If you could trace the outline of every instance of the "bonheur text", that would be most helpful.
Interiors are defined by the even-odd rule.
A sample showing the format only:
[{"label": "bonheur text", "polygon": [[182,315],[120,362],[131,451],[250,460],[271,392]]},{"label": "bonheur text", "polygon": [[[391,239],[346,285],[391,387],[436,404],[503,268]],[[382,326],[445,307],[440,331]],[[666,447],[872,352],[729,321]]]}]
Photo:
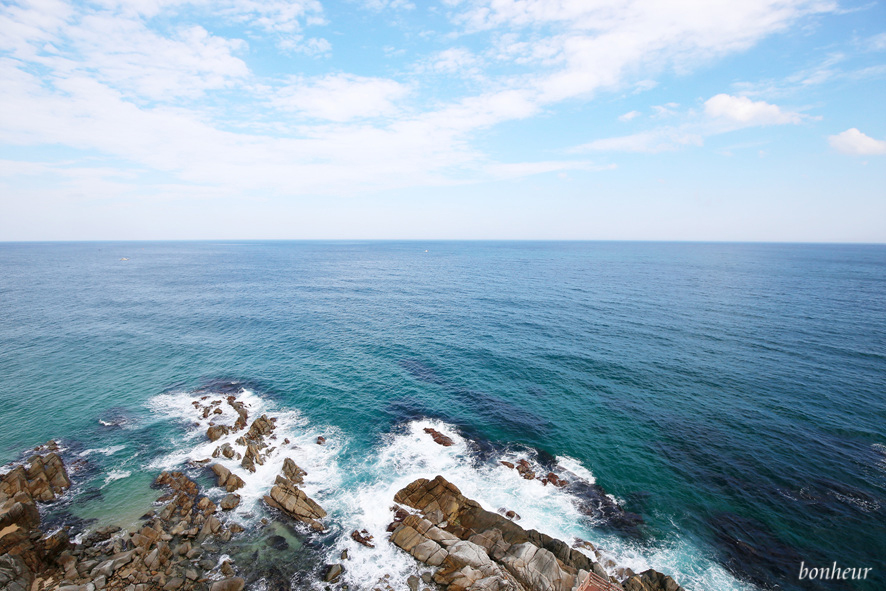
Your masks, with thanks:
[{"label": "bonheur text", "polygon": [[799,577],[800,580],[808,579],[813,580],[829,580],[866,579],[871,568],[840,568],[835,561],[832,567],[828,568],[809,568],[805,567],[805,562],[801,562]]}]

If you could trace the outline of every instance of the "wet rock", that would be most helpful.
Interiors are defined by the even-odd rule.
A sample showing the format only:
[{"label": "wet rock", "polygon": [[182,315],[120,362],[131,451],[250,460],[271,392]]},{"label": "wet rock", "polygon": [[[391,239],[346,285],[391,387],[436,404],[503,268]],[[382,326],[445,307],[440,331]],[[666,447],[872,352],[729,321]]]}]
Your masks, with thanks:
[{"label": "wet rock", "polygon": [[[395,526],[390,541],[425,564],[441,567],[432,578],[439,584],[459,591],[571,591],[579,585],[589,571],[605,571],[602,566],[563,542],[534,530],[525,530],[506,517],[485,510],[476,502],[464,497],[454,485],[439,476],[432,480],[419,479],[397,493],[394,500],[419,511],[418,515],[409,515]],[[630,591],[653,591],[639,587]]]},{"label": "wet rock", "polygon": [[240,577],[232,577],[220,580],[213,583],[210,588],[210,591],[241,591],[245,586],[245,580]]},{"label": "wet rock", "polygon": [[372,548],[376,547],[372,543],[373,536],[365,529],[361,531],[355,530],[351,533],[351,538],[357,542],[367,547]]},{"label": "wet rock", "polygon": [[448,447],[454,445],[454,441],[449,437],[442,433],[432,428],[428,427],[424,429],[424,433],[430,434],[433,440],[437,443],[442,446]]},{"label": "wet rock", "polygon": [[324,575],[324,582],[334,582],[339,579],[344,571],[343,565],[339,564],[334,564],[328,566],[326,571]]},{"label": "wet rock", "polygon": [[654,570],[650,569],[639,575],[630,576],[623,584],[625,591],[684,591],[683,587],[677,584],[672,578]]},{"label": "wet rock", "polygon": [[210,441],[215,441],[226,435],[230,433],[231,430],[229,426],[225,425],[216,425],[214,426],[210,426],[207,431],[207,436]]},{"label": "wet rock", "polygon": [[325,444],[326,440],[325,437],[321,436],[318,436],[316,442],[318,445],[322,445]]},{"label": "wet rock", "polygon": [[308,473],[294,463],[289,457],[285,458],[282,471],[285,477],[294,483],[298,485],[303,483],[303,478]]},{"label": "wet rock", "polygon": [[316,531],[321,531],[324,527],[318,520],[326,516],[326,512],[291,481],[285,478],[278,476],[269,494],[263,498],[266,504],[283,512],[291,517],[308,525]]},{"label": "wet rock", "polygon": [[407,579],[407,584],[410,590],[411,591],[418,591],[420,583],[420,578],[414,575],[410,575]]},{"label": "wet rock", "polygon": [[240,504],[241,498],[238,494],[229,494],[221,499],[220,504],[221,509],[225,511],[233,510]]},{"label": "wet rock", "polygon": [[514,469],[515,467],[516,466],[512,463],[511,462],[502,460],[500,463],[501,464],[509,468],[510,469]]}]

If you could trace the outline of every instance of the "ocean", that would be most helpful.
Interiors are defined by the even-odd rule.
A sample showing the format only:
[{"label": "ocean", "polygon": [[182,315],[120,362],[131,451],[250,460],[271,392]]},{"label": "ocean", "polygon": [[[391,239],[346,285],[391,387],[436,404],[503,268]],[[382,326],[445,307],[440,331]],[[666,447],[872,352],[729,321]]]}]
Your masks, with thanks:
[{"label": "ocean", "polygon": [[[134,524],[159,493],[148,486],[162,469],[185,469],[207,488],[214,481],[186,462],[207,457],[213,450],[190,405],[197,397],[235,392],[250,405],[250,417],[267,412],[294,444],[293,459],[307,471],[305,490],[329,512],[329,531],[316,535],[277,521],[262,527],[262,500],[281,466],[271,461],[249,478],[235,517],[249,527],[230,553],[250,569],[250,589],[271,589],[282,580],[296,588],[316,588],[312,574],[347,548],[351,555],[344,577],[353,589],[367,589],[385,574],[397,589],[419,568],[412,558],[384,541],[368,549],[348,538],[350,530],[366,528],[383,541],[394,493],[416,478],[441,474],[488,509],[510,508],[521,516],[520,524],[571,542],[577,538],[590,541],[615,563],[638,572],[650,567],[672,576],[688,590],[886,589],[886,246],[857,245],[583,242],[221,242],[0,243],[0,463],[21,461],[27,449],[55,437],[62,445],[66,461],[88,460],[64,499],[45,509],[48,523]],[[874,568],[866,581],[800,581],[800,566],[829,568],[834,561],[842,567]],[[572,483],[565,490],[524,479],[499,463],[524,458],[540,470],[555,469]],[[590,507],[601,489],[627,513],[605,514]],[[456,445],[441,448],[423,433],[429,426],[449,435]],[[261,541],[271,532],[287,542],[270,547]]]}]

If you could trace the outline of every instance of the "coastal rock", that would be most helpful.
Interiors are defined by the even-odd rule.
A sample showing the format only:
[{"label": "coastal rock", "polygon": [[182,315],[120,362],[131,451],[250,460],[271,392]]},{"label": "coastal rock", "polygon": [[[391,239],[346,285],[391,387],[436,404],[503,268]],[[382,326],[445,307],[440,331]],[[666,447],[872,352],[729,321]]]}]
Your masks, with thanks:
[{"label": "coastal rock", "polygon": [[267,415],[264,414],[252,423],[249,430],[245,436],[246,440],[260,440],[265,436],[270,435],[275,428],[274,424],[268,419]]},{"label": "coastal rock", "polygon": [[207,436],[210,441],[215,441],[221,438],[221,437],[230,433],[231,429],[228,425],[215,425],[209,427],[207,431]]},{"label": "coastal rock", "polygon": [[439,432],[432,428],[429,427],[424,429],[424,432],[431,435],[432,439],[437,443],[442,446],[448,447],[454,445],[454,441],[449,437],[444,434]]},{"label": "coastal rock", "polygon": [[291,517],[308,525],[317,532],[323,530],[323,526],[318,520],[326,516],[326,512],[291,481],[285,478],[278,476],[269,494],[263,498],[266,504],[283,512]]},{"label": "coastal rock", "polygon": [[339,579],[344,571],[343,565],[339,564],[332,564],[334,565],[329,565],[324,575],[324,582],[334,582]]},{"label": "coastal rock", "polygon": [[245,586],[245,580],[240,577],[232,577],[220,580],[213,583],[210,588],[210,591],[241,591]]},{"label": "coastal rock", "polygon": [[303,478],[308,473],[296,465],[294,461],[289,458],[285,458],[282,470],[284,476],[294,483],[298,485],[303,483]]},{"label": "coastal rock", "polygon": [[654,570],[650,569],[640,574],[632,576],[625,581],[622,585],[626,591],[684,591],[683,587],[677,584],[672,578]]},{"label": "coastal rock", "polygon": [[373,536],[365,529],[361,531],[355,530],[351,533],[351,538],[363,545],[370,548],[376,547],[372,543]]},{"label": "coastal rock", "polygon": [[209,467],[217,475],[217,483],[219,487],[224,487],[229,492],[233,492],[243,487],[245,483],[240,477],[233,473],[227,468],[219,464],[214,464]]},{"label": "coastal rock", "polygon": [[235,509],[240,503],[241,499],[239,495],[235,494],[229,494],[222,498],[220,502],[220,506],[222,510],[229,511]]},{"label": "coastal rock", "polygon": [[[425,564],[441,567],[433,577],[437,583],[448,586],[449,591],[499,591],[507,589],[515,591],[574,591],[590,571],[609,579],[603,566],[561,541],[534,530],[525,530],[504,516],[484,510],[478,503],[463,496],[457,487],[439,475],[432,480],[418,479],[398,492],[394,501],[420,511],[419,515],[411,514],[392,524],[393,530],[390,541]],[[641,585],[629,591],[680,591],[672,579],[653,570],[630,578]],[[517,465],[524,477],[532,471],[527,462]],[[550,473],[546,478],[551,482],[560,482],[559,477],[552,481]]]}]

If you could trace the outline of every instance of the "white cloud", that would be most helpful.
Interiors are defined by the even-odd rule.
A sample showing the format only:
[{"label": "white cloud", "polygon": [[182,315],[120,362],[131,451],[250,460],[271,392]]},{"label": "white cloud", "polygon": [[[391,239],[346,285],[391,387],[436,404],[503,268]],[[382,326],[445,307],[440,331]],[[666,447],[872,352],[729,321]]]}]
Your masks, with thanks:
[{"label": "white cloud", "polygon": [[408,94],[408,87],[394,80],[342,74],[333,74],[312,79],[297,79],[291,84],[277,90],[269,104],[283,110],[299,112],[309,117],[331,121],[342,122],[357,118],[374,117],[394,114],[397,110],[395,103]]},{"label": "white cloud", "polygon": [[475,0],[456,4],[463,9],[453,11],[453,19],[468,31],[504,31],[502,47],[516,49],[500,51],[500,56],[511,56],[515,64],[536,53],[544,57],[545,70],[532,73],[532,86],[537,90],[539,102],[550,103],[590,94],[600,89],[615,88],[641,80],[644,73],[656,74],[667,67],[682,72],[719,56],[748,48],[763,37],[785,29],[804,16],[836,10],[839,6],[833,0],[745,0],[741,2],[689,0],[662,2],[655,0],[561,0],[554,2],[539,0]]},{"label": "white cloud", "polygon": [[575,152],[586,152],[590,151],[613,152],[657,153],[676,150],[688,146],[703,146],[703,139],[701,135],[678,128],[665,127],[630,135],[596,140],[574,148]]},{"label": "white cloud", "polygon": [[622,115],[618,117],[618,120],[624,122],[628,122],[641,115],[640,111],[633,110]]},{"label": "white cloud", "polygon": [[281,39],[277,43],[277,47],[283,51],[289,53],[300,53],[311,56],[319,56],[328,55],[332,50],[332,46],[330,42],[323,38],[305,38],[301,35],[291,35]]},{"label": "white cloud", "polygon": [[881,155],[886,154],[886,141],[878,140],[868,136],[860,131],[856,128],[851,128],[841,133],[834,135],[828,137],[828,141],[833,148],[844,154],[859,155]]},{"label": "white cloud", "polygon": [[769,125],[796,124],[803,121],[804,116],[798,113],[784,111],[776,105],[761,101],[753,101],[747,97],[724,94],[719,94],[705,101],[705,111],[708,116],[743,126],[756,126]]},{"label": "white cloud", "polygon": [[[799,123],[811,117],[783,110],[776,105],[760,101],[753,101],[746,97],[719,94],[704,102],[704,117],[693,109],[680,113],[676,102],[652,107],[653,119],[670,118],[682,119],[682,124],[661,126],[642,132],[629,135],[595,140],[574,148],[576,152],[597,151],[614,151],[648,153],[671,151],[690,146],[701,146],[707,137],[747,127]],[[633,111],[618,118],[625,121],[638,116],[639,112]]]},{"label": "white cloud", "polygon": [[467,48],[461,47],[453,47],[436,53],[420,64],[419,70],[423,72],[430,72],[457,75],[461,77],[470,77],[475,78],[482,75],[482,60]]}]

